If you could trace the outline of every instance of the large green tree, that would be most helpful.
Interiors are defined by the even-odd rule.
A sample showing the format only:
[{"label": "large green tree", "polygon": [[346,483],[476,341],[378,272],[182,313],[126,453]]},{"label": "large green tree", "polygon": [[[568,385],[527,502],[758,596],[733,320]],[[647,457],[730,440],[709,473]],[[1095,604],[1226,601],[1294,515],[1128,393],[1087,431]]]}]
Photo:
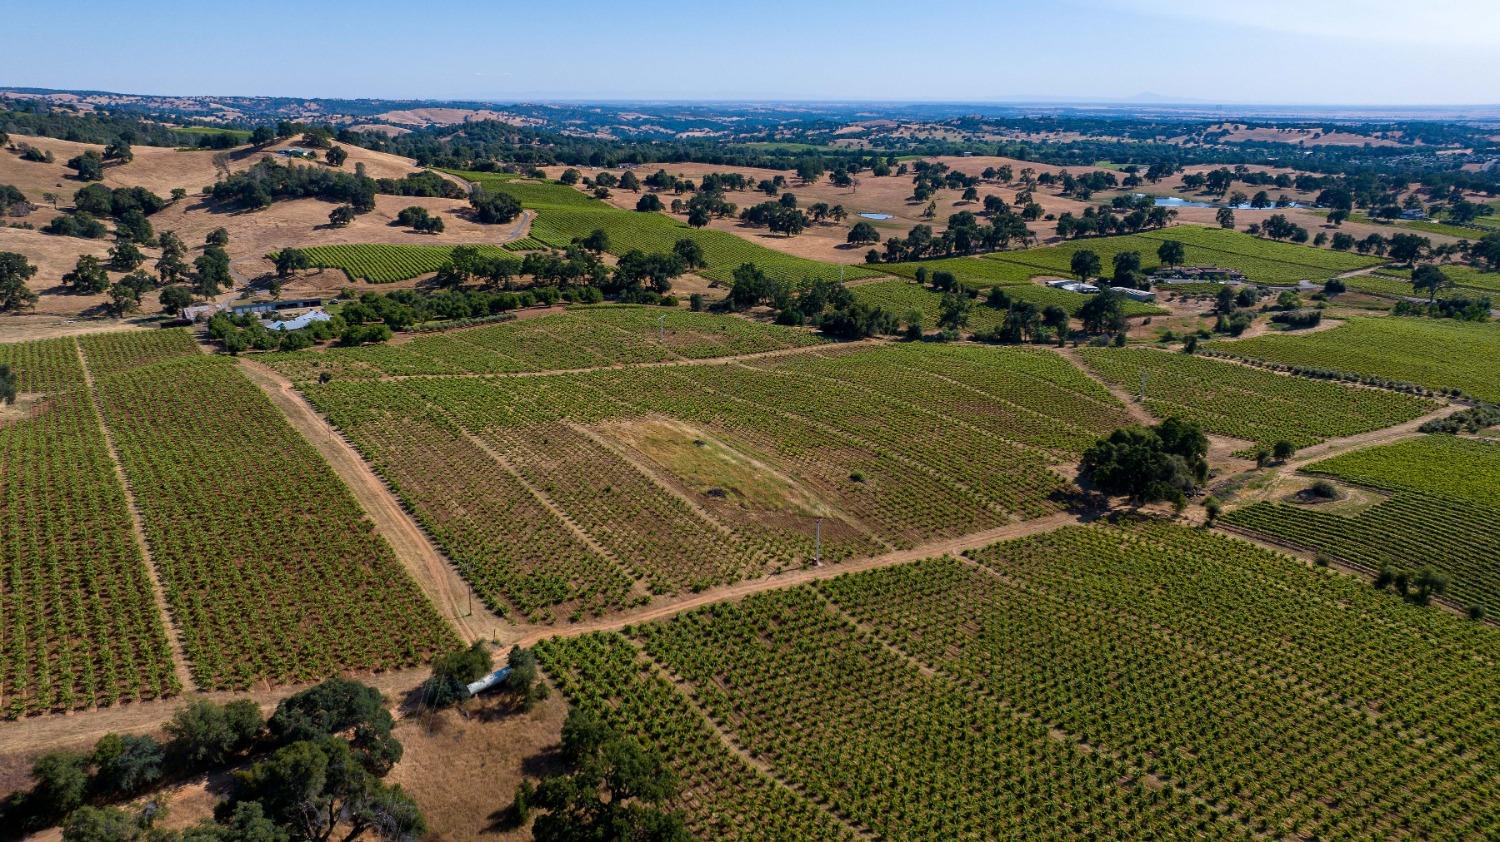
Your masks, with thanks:
[{"label": "large green tree", "polygon": [[1166,240],[1158,247],[1157,254],[1160,262],[1170,267],[1181,266],[1185,262],[1186,256],[1185,247],[1181,242],[1173,240]]},{"label": "large green tree", "polygon": [[1109,333],[1122,331],[1127,326],[1123,306],[1120,296],[1112,291],[1106,290],[1090,297],[1078,311],[1077,315],[1085,331],[1092,333]]},{"label": "large green tree", "polygon": [[217,295],[222,289],[233,285],[228,254],[221,246],[211,244],[194,262],[194,289],[200,296],[209,297]]},{"label": "large green tree", "polygon": [[1165,501],[1181,506],[1190,492],[1207,479],[1207,439],[1197,424],[1172,417],[1153,427],[1134,426],[1117,429],[1109,437],[1099,440],[1084,453],[1080,470],[1100,492],[1110,495],[1126,496],[1136,504]]},{"label": "large green tree", "polygon": [[109,278],[99,258],[92,255],[82,255],[77,260],[73,269],[62,275],[62,281],[71,288],[73,292],[87,295],[103,293],[109,287]]},{"label": "large green tree", "polygon": [[1087,282],[1089,278],[1098,276],[1102,268],[1102,264],[1098,254],[1088,249],[1080,249],[1073,254],[1070,260],[1070,270],[1082,281]]},{"label": "large green tree", "polygon": [[426,836],[427,826],[415,802],[398,786],[387,786],[366,766],[346,741],[330,737],[292,742],[246,770],[235,773],[233,792],[221,811],[227,819],[239,805],[257,802],[272,821],[285,828],[296,842],[328,842],[337,832],[340,842],[353,842],[371,832],[389,842],[414,842]]},{"label": "large green tree", "polygon": [[26,309],[34,305],[38,297],[27,285],[27,281],[37,273],[36,267],[30,264],[23,255],[12,252],[0,252],[0,312],[13,312]]},{"label": "large green tree", "polygon": [[1414,290],[1428,292],[1429,302],[1433,302],[1440,291],[1454,287],[1454,281],[1450,278],[1437,266],[1430,264],[1422,264],[1414,269],[1412,275],[1412,282]]},{"label": "large green tree", "polygon": [[677,792],[678,780],[661,758],[632,739],[607,726],[583,709],[574,709],[563,726],[562,756],[570,772],[544,780],[534,793],[518,790],[518,813],[527,806],[541,811],[532,827],[535,842],[686,842],[690,838],[680,817],[663,806]]}]

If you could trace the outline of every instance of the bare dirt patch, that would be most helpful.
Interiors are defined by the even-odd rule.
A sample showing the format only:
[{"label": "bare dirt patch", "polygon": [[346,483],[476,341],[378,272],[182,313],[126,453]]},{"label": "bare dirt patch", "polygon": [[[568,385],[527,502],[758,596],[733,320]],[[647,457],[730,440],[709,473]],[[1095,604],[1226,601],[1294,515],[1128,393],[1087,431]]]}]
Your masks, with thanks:
[{"label": "bare dirt patch", "polygon": [[14,402],[9,404],[0,401],[0,426],[11,423],[32,418],[44,412],[46,407],[44,396],[38,393],[18,393]]},{"label": "bare dirt patch", "polygon": [[481,839],[496,842],[531,839],[529,828],[514,828],[505,820],[516,786],[524,779],[537,780],[563,771],[559,754],[562,726],[568,707],[561,694],[554,692],[530,711],[514,710],[506,699],[480,698],[464,711],[452,710],[403,718],[394,732],[403,745],[403,756],[386,781],[401,785],[419,803],[430,829],[429,839],[450,842]]},{"label": "bare dirt patch", "polygon": [[698,495],[753,511],[790,513],[808,517],[830,517],[834,512],[808,491],[755,458],[676,419],[648,418],[608,424],[603,428],[605,432],[669,473]]}]

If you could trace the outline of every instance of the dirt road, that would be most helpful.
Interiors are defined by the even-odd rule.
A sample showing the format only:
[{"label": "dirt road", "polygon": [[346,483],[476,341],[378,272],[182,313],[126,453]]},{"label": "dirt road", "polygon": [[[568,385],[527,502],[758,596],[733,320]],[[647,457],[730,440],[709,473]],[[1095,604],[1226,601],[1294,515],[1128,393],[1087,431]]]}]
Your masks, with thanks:
[{"label": "dirt road", "polygon": [[290,422],[322,455],[351,492],[419,586],[464,640],[496,639],[511,627],[472,596],[469,586],[348,440],[336,431],[279,373],[260,363],[240,357],[241,370],[266,393]]},{"label": "dirt road", "polygon": [[1157,419],[1141,404],[1136,401],[1135,397],[1119,386],[1113,385],[1101,378],[1088,367],[1075,348],[1065,347],[1055,347],[1051,349],[1068,360],[1082,373],[1093,380],[1106,390],[1127,409],[1130,414],[1138,423],[1149,426],[1157,423]]},{"label": "dirt road", "polygon": [[845,574],[885,567],[937,556],[960,553],[984,547],[999,541],[1037,534],[1080,522],[1078,515],[1059,513],[1047,517],[1011,524],[993,529],[929,543],[907,549],[845,562],[801,569],[759,579],[745,581],[707,590],[676,600],[662,600],[636,610],[601,619],[581,622],[563,627],[530,625],[514,627],[510,642],[522,646],[529,646],[544,638],[556,636],[575,636],[597,631],[615,631],[627,626],[664,618],[713,603],[737,600],[756,593],[793,587]]},{"label": "dirt road", "polygon": [[[189,694],[164,700],[141,702],[63,714],[35,717],[0,723],[0,755],[25,754],[62,748],[86,747],[107,733],[144,733],[156,730],[193,699],[204,698],[223,703],[249,697],[268,712],[282,699],[306,687],[302,686],[284,686],[245,692],[217,692]],[[349,675],[393,697],[399,697],[425,680],[431,673],[427,667],[404,670]]]}]

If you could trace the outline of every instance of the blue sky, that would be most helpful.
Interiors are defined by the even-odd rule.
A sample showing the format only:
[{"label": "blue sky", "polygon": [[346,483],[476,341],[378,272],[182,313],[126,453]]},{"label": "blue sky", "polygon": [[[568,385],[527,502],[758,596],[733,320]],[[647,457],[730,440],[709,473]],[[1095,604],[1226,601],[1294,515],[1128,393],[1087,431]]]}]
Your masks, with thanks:
[{"label": "blue sky", "polygon": [[872,99],[974,101],[1024,99],[1121,99],[1148,93],[1177,100],[1221,103],[1484,104],[1500,101],[1500,0],[987,0],[910,2],[817,0],[728,3],[711,0],[456,2],[208,2],[88,0],[66,4],[0,0],[5,47],[0,53],[0,85],[96,89],[141,93],[513,100],[558,99]]}]

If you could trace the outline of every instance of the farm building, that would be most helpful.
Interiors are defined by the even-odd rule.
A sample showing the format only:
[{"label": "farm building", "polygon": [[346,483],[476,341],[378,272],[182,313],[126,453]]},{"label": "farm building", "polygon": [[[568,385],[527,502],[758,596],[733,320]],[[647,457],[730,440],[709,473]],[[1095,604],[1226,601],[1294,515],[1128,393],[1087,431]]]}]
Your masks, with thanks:
[{"label": "farm building", "polygon": [[186,307],[181,310],[181,315],[183,319],[192,322],[204,321],[211,317],[215,314],[224,310],[224,306],[216,303],[210,303]]},{"label": "farm building", "polygon": [[1156,294],[1150,290],[1145,290],[1126,287],[1109,287],[1112,291],[1130,299],[1141,302],[1154,302],[1156,299]]},{"label": "farm building", "polygon": [[315,322],[323,322],[331,320],[332,316],[320,308],[315,308],[290,319],[266,321],[262,323],[267,329],[275,331],[289,331],[303,329]]},{"label": "farm building", "polygon": [[248,313],[266,313],[297,309],[320,307],[324,300],[315,298],[308,299],[292,299],[269,301],[260,301],[231,307],[230,312],[235,315],[242,315]]},{"label": "farm building", "polygon": [[1087,283],[1062,279],[1058,279],[1046,282],[1048,286],[1056,289],[1085,294],[1098,293],[1099,287]]},{"label": "farm building", "polygon": [[1236,283],[1245,282],[1247,279],[1245,275],[1237,270],[1211,266],[1193,266],[1189,267],[1161,267],[1151,274],[1153,282],[1176,283],[1223,282]]}]

